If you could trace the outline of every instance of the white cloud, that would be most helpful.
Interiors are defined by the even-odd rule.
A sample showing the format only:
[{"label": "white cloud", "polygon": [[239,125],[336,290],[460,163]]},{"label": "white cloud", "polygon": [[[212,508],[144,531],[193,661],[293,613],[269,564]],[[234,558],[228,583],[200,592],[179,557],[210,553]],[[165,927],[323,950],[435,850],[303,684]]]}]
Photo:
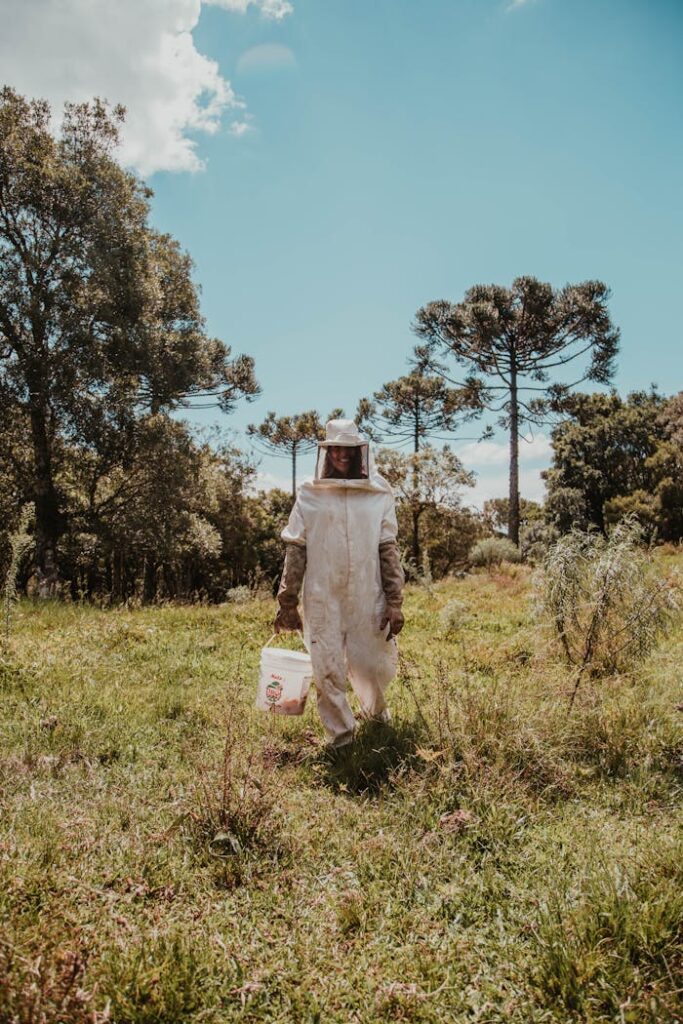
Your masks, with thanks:
[{"label": "white cloud", "polygon": [[[492,440],[468,443],[454,448],[465,467],[477,473],[475,486],[465,492],[464,503],[481,509],[487,499],[507,496],[509,489],[508,467],[509,463],[509,446],[507,441]],[[548,467],[551,461],[552,449],[549,437],[541,433],[520,440],[519,454],[520,468],[520,492],[522,497],[540,502],[544,500],[545,484],[540,475],[542,470]]]},{"label": "white cloud", "polygon": [[259,9],[264,17],[276,20],[280,20],[292,12],[293,7],[289,0],[203,0],[208,4],[218,6],[233,12],[246,13],[247,9],[251,6]]},{"label": "white cloud", "polygon": [[[454,446],[454,449],[467,468],[476,470],[480,467],[508,465],[509,457],[509,446],[507,442],[489,441],[471,442],[461,446]],[[538,434],[520,441],[519,454],[521,464],[543,460],[547,461],[551,454],[552,450],[549,438],[543,434]]]},{"label": "white cloud", "polygon": [[240,137],[253,130],[253,126],[248,116],[241,120],[236,120],[231,123],[229,129],[230,134]]},{"label": "white cloud", "polygon": [[267,471],[257,471],[252,481],[250,488],[252,493],[256,493],[260,491],[268,491],[274,489],[280,489],[290,493],[291,489],[291,477],[287,478]]},{"label": "white cloud", "polygon": [[[508,474],[504,473],[485,475],[478,477],[473,488],[468,488],[463,494],[463,503],[481,510],[485,501],[492,498],[506,497],[509,492]],[[545,483],[540,477],[541,469],[528,469],[520,471],[520,493],[523,498],[540,502],[544,501],[545,493]]]},{"label": "white cloud", "polygon": [[[0,0],[0,16],[4,30],[0,36],[1,81],[28,96],[48,99],[58,117],[66,100],[79,102],[97,96],[128,108],[119,158],[146,176],[160,170],[197,171],[203,167],[193,133],[217,133],[225,113],[245,108],[216,63],[197,51],[192,34],[200,15],[202,0]],[[220,6],[241,13],[253,2],[265,17],[280,19],[292,10],[289,0],[221,0]],[[243,135],[250,125],[243,115],[229,129],[233,135]]]}]

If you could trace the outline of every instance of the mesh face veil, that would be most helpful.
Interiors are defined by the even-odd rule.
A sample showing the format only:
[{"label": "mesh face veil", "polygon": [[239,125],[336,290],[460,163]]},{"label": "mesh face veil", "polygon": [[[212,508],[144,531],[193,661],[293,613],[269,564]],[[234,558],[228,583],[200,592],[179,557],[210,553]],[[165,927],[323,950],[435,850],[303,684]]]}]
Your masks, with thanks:
[{"label": "mesh face veil", "polygon": [[322,444],[318,446],[318,452],[315,476],[315,481],[326,480],[369,480],[369,449],[368,442],[345,446],[351,451],[351,459],[348,472],[344,473],[340,472],[334,467],[329,451],[329,446]]}]

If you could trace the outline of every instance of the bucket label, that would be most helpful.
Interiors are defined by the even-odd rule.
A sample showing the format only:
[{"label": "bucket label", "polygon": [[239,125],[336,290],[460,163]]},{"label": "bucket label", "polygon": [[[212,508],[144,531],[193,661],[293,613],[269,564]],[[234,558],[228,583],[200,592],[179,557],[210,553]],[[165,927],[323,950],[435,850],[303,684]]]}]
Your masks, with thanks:
[{"label": "bucket label", "polygon": [[276,703],[282,695],[283,687],[281,683],[276,681],[271,681],[266,688],[266,699],[271,703]]}]

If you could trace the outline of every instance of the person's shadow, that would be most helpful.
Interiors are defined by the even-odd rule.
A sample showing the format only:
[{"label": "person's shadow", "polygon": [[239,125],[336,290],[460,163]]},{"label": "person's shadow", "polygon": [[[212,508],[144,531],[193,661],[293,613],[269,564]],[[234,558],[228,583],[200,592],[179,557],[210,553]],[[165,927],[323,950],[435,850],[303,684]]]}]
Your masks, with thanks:
[{"label": "person's shadow", "polygon": [[399,721],[395,723],[364,722],[360,725],[354,742],[338,749],[322,748],[315,760],[315,771],[319,780],[337,792],[346,792],[356,795],[377,795],[382,790],[392,787],[402,772],[413,770],[425,764],[415,752],[422,738],[419,723]]}]

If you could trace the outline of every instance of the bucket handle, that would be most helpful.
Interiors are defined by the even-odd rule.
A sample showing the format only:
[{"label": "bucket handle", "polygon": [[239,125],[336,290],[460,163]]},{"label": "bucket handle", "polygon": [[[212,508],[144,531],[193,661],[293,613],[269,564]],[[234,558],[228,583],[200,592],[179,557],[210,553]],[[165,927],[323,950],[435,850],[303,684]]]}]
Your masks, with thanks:
[{"label": "bucket handle", "polygon": [[[269,640],[266,642],[265,647],[269,647],[271,643],[279,634],[277,633],[273,633]],[[297,633],[303,644],[304,642],[303,635],[302,631],[297,629],[295,632]]]}]

